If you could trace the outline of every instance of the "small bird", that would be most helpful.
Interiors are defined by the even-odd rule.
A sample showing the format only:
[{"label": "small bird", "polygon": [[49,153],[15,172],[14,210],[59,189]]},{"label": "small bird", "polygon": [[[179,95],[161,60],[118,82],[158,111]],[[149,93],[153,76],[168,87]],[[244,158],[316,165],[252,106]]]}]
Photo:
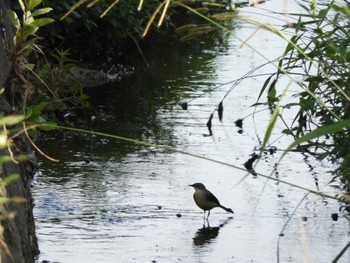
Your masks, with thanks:
[{"label": "small bird", "polygon": [[216,207],[219,207],[230,213],[234,213],[231,208],[227,208],[221,205],[217,198],[208,190],[206,188],[202,183],[195,183],[191,185],[188,185],[192,187],[196,190],[193,196],[194,200],[198,207],[202,209],[204,212],[204,219],[205,217],[205,212],[208,211],[208,215],[206,219],[208,220],[210,214],[210,210]]}]

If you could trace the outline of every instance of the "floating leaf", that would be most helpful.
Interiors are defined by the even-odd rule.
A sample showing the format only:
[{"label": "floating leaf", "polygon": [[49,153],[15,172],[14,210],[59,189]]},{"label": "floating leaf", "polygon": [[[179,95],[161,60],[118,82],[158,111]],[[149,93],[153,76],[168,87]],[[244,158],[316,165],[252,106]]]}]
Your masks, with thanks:
[{"label": "floating leaf", "polygon": [[212,128],[212,124],[213,112],[210,116],[208,121],[206,125],[207,125],[209,131],[209,135],[212,136],[213,134],[211,128]]},{"label": "floating leaf", "polygon": [[179,104],[179,107],[180,105],[183,110],[187,110],[188,108],[188,103],[183,103]]},{"label": "floating leaf", "polygon": [[219,120],[222,121],[223,113],[223,102],[221,101],[218,106],[218,112]]},{"label": "floating leaf", "polygon": [[243,125],[243,119],[239,119],[234,122],[236,126],[242,129]]},{"label": "floating leaf", "polygon": [[252,175],[257,176],[257,174],[253,168],[253,164],[255,160],[257,160],[259,156],[256,154],[254,154],[248,161],[244,163],[244,166]]},{"label": "floating leaf", "polygon": [[331,216],[332,220],[334,221],[338,221],[338,219],[339,217],[337,213],[333,213]]},{"label": "floating leaf", "polygon": [[277,148],[278,147],[272,146],[268,148],[268,151],[270,155],[272,155],[276,153],[277,152]]},{"label": "floating leaf", "polygon": [[258,159],[258,154],[253,154],[253,155],[249,160],[244,163],[244,167],[248,170],[252,170],[253,169],[253,165],[254,161]]}]

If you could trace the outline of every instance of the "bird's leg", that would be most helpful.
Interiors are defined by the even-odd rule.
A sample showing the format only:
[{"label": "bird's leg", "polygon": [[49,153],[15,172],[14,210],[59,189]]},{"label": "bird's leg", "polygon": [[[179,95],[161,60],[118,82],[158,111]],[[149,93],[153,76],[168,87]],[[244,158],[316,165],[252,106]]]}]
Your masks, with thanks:
[{"label": "bird's leg", "polygon": [[208,214],[206,219],[208,222],[208,219],[210,215],[210,210],[208,210]]},{"label": "bird's leg", "polygon": [[204,212],[203,218],[205,219],[205,210],[203,210]]}]

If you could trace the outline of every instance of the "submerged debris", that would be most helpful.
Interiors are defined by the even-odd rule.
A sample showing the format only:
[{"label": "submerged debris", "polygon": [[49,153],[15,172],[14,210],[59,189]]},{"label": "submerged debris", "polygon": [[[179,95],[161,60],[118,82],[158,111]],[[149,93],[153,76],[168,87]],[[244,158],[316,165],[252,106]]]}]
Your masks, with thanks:
[{"label": "submerged debris", "polygon": [[188,108],[188,103],[182,103],[178,105],[184,110],[187,110]]},{"label": "submerged debris", "polygon": [[339,215],[337,213],[333,213],[331,216],[332,220],[334,221],[338,221]]},{"label": "submerged debris", "polygon": [[223,102],[221,101],[218,106],[218,114],[220,122],[222,122],[223,114]]},{"label": "submerged debris", "polygon": [[57,77],[54,79],[60,79],[61,83],[59,83],[61,88],[70,89],[72,86],[77,85],[84,87],[94,87],[102,85],[108,83],[119,81],[123,78],[130,76],[134,73],[134,69],[126,67],[120,66],[118,68],[112,69],[106,72],[99,70],[88,69],[86,68],[74,67],[69,70],[69,74],[65,74],[64,76],[59,78],[60,70],[59,68],[53,70],[53,75]]},{"label": "submerged debris", "polygon": [[304,223],[305,222],[309,219],[305,216],[302,216],[301,219]]},{"label": "submerged debris", "polygon": [[244,163],[244,167],[248,170],[252,170],[253,168],[253,166],[252,166],[254,162],[258,157],[258,156],[257,154],[253,154],[253,155],[249,160]]},{"label": "submerged debris", "polygon": [[239,119],[234,122],[236,126],[242,129],[243,125],[243,119]]},{"label": "submerged debris", "polygon": [[253,168],[253,164],[255,160],[257,160],[259,156],[257,155],[259,154],[253,154],[253,155],[249,160],[244,163],[244,167],[251,173],[255,176],[257,176],[257,174]]},{"label": "submerged debris", "polygon": [[210,116],[208,121],[207,124],[206,124],[209,131],[209,136],[212,136],[213,134],[211,128],[212,128],[212,124],[213,112]]}]

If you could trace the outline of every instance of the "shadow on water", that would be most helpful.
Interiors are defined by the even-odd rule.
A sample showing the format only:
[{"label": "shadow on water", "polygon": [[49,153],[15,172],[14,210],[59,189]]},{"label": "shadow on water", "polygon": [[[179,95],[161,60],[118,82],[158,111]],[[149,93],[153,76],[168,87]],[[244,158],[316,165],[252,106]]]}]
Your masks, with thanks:
[{"label": "shadow on water", "polygon": [[225,222],[221,224],[216,227],[211,227],[209,221],[205,219],[204,218],[204,223],[202,228],[198,229],[193,239],[193,244],[196,246],[202,246],[210,243],[214,241],[217,237],[219,233],[219,230],[225,226],[227,224],[233,219],[233,217],[229,217]]}]

